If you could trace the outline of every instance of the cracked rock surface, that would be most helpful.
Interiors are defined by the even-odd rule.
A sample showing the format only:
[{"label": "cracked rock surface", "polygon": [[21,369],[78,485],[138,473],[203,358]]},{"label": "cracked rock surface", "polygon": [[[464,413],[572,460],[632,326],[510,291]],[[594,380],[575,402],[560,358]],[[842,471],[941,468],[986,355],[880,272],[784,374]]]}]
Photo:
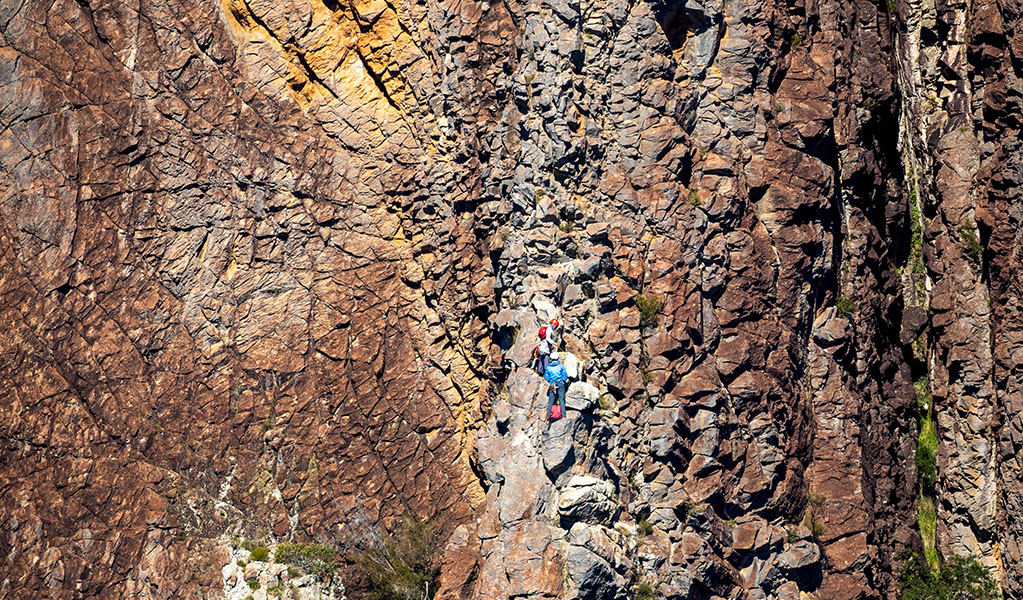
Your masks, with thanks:
[{"label": "cracked rock surface", "polygon": [[[980,558],[1010,597],[1023,596],[1023,322],[1021,297],[1023,28],[1019,6],[1007,3],[672,0],[348,0],[16,0],[0,4],[0,551],[0,597],[214,598],[246,591],[225,536],[343,544],[352,521],[393,529],[406,513],[443,516],[438,599],[631,598],[642,584],[664,599],[895,598],[901,551],[922,548],[917,522],[917,382],[930,392],[938,436],[937,549]],[[538,327],[554,316],[562,322],[559,345],[570,377],[564,419],[546,423],[547,386],[529,365]]]}]

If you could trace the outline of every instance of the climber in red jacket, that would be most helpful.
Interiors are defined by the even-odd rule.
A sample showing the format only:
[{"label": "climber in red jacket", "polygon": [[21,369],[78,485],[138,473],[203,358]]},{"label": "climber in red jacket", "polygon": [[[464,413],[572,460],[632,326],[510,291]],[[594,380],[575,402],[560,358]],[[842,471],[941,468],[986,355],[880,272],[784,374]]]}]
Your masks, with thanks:
[{"label": "climber in red jacket", "polygon": [[556,350],[557,346],[554,337],[560,324],[556,318],[552,318],[547,325],[541,326],[538,332],[539,342],[534,351],[536,362],[535,369],[541,376],[545,375],[547,367],[549,363],[551,353]]}]

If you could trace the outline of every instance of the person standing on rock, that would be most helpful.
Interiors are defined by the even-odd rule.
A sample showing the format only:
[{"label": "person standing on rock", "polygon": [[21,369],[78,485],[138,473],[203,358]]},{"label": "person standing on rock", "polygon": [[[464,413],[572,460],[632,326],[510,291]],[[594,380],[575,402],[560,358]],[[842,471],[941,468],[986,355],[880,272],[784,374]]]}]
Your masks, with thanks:
[{"label": "person standing on rock", "polygon": [[[552,421],[562,417],[564,414],[564,403],[568,376],[565,368],[559,361],[560,355],[556,352],[550,353],[550,360],[545,371],[544,378],[550,385],[548,396],[549,400],[547,408],[548,421]],[[551,412],[556,402],[559,409],[555,412]]]},{"label": "person standing on rock", "polygon": [[537,371],[541,376],[545,376],[549,362],[551,353],[556,349],[556,344],[554,340],[554,336],[559,325],[558,319],[552,318],[547,325],[541,326],[538,333],[539,341],[537,348],[538,360]]}]

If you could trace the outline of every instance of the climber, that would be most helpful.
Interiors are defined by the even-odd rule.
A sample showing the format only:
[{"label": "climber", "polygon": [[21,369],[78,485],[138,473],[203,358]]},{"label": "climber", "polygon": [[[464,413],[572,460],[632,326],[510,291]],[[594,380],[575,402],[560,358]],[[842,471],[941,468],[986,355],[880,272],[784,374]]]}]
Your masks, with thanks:
[{"label": "climber", "polygon": [[557,347],[554,339],[554,335],[559,325],[557,318],[552,318],[547,325],[541,326],[538,332],[539,341],[538,345],[534,348],[534,358],[536,362],[535,367],[538,374],[545,377],[550,355]]},{"label": "climber", "polygon": [[[563,365],[559,361],[560,356],[556,351],[549,354],[550,360],[545,372],[544,378],[550,385],[548,394],[549,400],[547,408],[548,421],[552,421],[561,418],[564,414],[564,404],[566,388],[568,377],[567,373]],[[555,401],[558,406],[557,410],[553,412]]]}]

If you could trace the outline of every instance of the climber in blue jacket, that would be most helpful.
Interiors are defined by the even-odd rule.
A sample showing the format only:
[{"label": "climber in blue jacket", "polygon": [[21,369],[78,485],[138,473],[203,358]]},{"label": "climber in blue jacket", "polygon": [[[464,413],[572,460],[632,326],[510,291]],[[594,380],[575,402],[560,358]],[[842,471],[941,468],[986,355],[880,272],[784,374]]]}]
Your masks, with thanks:
[{"label": "climber in blue jacket", "polygon": [[[568,377],[567,373],[563,365],[559,362],[560,356],[558,352],[552,352],[550,355],[550,361],[546,368],[544,375],[544,379],[550,384],[548,395],[549,400],[547,408],[547,412],[548,420],[554,420],[564,415],[564,404],[565,394]],[[552,417],[552,409],[555,402],[557,402],[559,407],[559,413]]]}]

